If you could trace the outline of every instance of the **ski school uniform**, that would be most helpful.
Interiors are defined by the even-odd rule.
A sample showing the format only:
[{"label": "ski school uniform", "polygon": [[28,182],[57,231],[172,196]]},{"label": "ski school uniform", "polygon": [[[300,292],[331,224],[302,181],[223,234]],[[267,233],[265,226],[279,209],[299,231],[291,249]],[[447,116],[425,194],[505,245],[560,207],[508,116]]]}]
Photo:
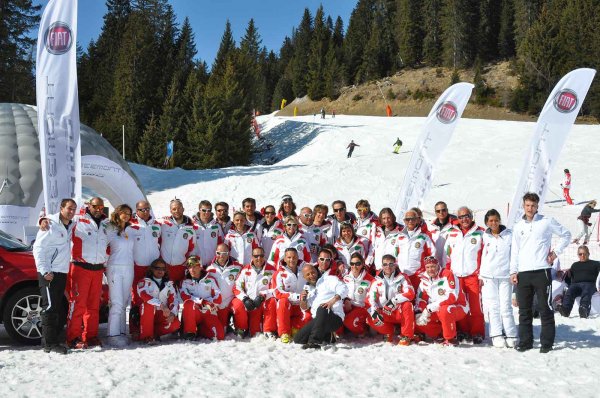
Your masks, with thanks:
[{"label": "ski school uniform", "polygon": [[252,258],[252,253],[253,249],[260,247],[260,243],[256,234],[249,230],[243,233],[241,233],[231,228],[223,240],[229,246],[231,257],[235,258],[241,264],[246,264],[250,262]]},{"label": "ski school uniform", "polygon": [[407,275],[413,286],[417,286],[420,282],[420,273],[425,270],[424,263],[424,259],[429,256],[436,256],[436,251],[435,247],[429,236],[419,227],[412,231],[410,231],[406,228],[401,231],[396,242],[396,246],[398,250],[397,260],[400,271]]},{"label": "ski school uniform", "polygon": [[365,269],[364,268],[357,278],[350,273],[344,276],[343,280],[348,288],[348,296],[345,300],[349,300],[351,306],[349,311],[345,313],[344,326],[352,333],[358,335],[366,334],[367,328],[367,319],[369,316],[367,309],[366,299],[371,285],[375,279],[365,270]]},{"label": "ski school uniform", "polygon": [[204,224],[196,215],[194,218],[194,223],[196,227],[195,234],[195,240],[193,252],[192,254],[197,255],[201,260],[203,266],[205,267],[209,265],[215,255],[217,245],[223,243],[224,239],[224,235],[222,234],[221,229],[214,219]]},{"label": "ski school uniform", "polygon": [[162,221],[161,228],[161,257],[167,264],[170,279],[178,284],[184,277],[186,268],[185,263],[187,259],[194,249],[195,236],[195,232],[197,228],[189,217],[185,216],[181,224],[177,224],[172,217],[167,217]]},{"label": "ski school uniform", "polygon": [[[233,290],[235,297],[232,302],[234,317],[234,322],[237,329],[248,330],[251,337],[262,330],[264,332],[276,332],[276,303],[271,286],[271,282],[276,272],[275,268],[266,263],[262,269],[258,269],[249,264],[243,267],[237,279]],[[259,296],[263,296],[263,301],[258,307],[253,310],[247,311],[244,304],[244,299],[249,298],[254,301]]]},{"label": "ski school uniform", "polygon": [[207,274],[203,277],[198,279],[188,278],[183,280],[179,291],[180,301],[183,306],[182,316],[183,326],[183,330],[185,334],[199,334],[206,338],[224,340],[224,328],[218,317],[218,306],[222,301],[222,296],[217,284],[214,279]]},{"label": "ski school uniform", "polygon": [[304,288],[306,281],[303,276],[302,271],[303,263],[299,262],[296,274],[283,263],[280,263],[277,271],[273,278],[272,283],[273,294],[277,300],[277,305],[276,309],[277,317],[277,328],[279,337],[285,334],[290,335],[293,328],[298,330],[312,319],[309,311],[302,311],[300,307],[300,294]]},{"label": "ski school uniform", "polygon": [[230,256],[227,263],[224,267],[217,263],[216,258],[207,269],[208,277],[213,278],[215,281],[220,291],[222,299],[218,306],[218,317],[224,328],[229,324],[229,316],[232,311],[231,303],[234,296],[233,288],[242,268],[241,264],[231,257]]}]

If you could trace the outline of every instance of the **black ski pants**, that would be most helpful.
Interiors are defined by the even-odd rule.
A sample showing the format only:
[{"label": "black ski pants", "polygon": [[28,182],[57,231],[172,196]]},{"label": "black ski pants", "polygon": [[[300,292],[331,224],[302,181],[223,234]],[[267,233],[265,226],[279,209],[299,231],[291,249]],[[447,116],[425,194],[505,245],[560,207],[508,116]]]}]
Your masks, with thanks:
[{"label": "black ski pants", "polygon": [[551,303],[551,269],[547,269],[521,272],[518,273],[517,296],[519,307],[519,333],[520,345],[526,347],[531,347],[533,344],[533,329],[532,325],[533,315],[533,303],[534,295],[537,295],[539,306],[541,325],[540,342],[543,347],[553,347],[555,336],[555,327],[554,312]]},{"label": "black ski pants", "polygon": [[54,277],[52,281],[48,281],[38,272],[38,279],[41,296],[41,304],[42,308],[41,315],[43,340],[46,346],[50,346],[59,344],[59,334],[62,328],[60,321],[60,313],[62,309],[64,293],[68,274],[64,273],[53,272]]},{"label": "black ski pants", "polygon": [[299,330],[294,339],[295,343],[300,344],[313,343],[320,344],[325,341],[329,341],[331,334],[342,326],[343,322],[341,318],[333,312],[323,307],[319,307],[315,318],[314,318],[300,330]]}]

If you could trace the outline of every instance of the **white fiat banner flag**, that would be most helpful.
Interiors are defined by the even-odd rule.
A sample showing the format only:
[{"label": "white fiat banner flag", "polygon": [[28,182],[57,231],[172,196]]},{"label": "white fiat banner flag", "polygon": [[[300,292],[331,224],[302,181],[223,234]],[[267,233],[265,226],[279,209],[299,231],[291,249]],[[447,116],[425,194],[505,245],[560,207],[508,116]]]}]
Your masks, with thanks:
[{"label": "white fiat banner flag", "polygon": [[530,192],[538,193],[540,200],[538,211],[542,210],[552,171],[555,167],[569,132],[583,103],[595,74],[595,69],[581,68],[570,72],[561,79],[550,94],[539,116],[535,131],[521,171],[521,176],[512,202],[507,225],[512,226],[523,214],[523,207],[522,198],[525,193]]},{"label": "white fiat banner flag", "polygon": [[436,166],[444,150],[447,146],[471,95],[474,85],[465,82],[452,85],[442,94],[433,107],[426,120],[422,131],[415,145],[404,179],[394,211],[396,216],[400,220],[406,211],[412,207],[420,207],[431,187]]},{"label": "white fiat banner flag", "polygon": [[41,165],[43,177],[45,210],[49,214],[58,212],[60,203],[63,198],[74,198],[81,206],[81,158],[79,137],[80,133],[77,80],[76,56],[77,0],[50,0],[43,13],[38,33],[36,71],[36,89]]}]

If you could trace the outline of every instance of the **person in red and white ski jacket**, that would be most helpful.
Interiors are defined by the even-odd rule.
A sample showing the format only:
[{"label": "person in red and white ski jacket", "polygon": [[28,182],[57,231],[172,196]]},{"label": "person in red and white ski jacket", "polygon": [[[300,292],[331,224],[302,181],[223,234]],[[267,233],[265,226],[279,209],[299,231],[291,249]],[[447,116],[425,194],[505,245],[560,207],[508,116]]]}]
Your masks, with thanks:
[{"label": "person in red and white ski jacket", "polygon": [[367,331],[367,318],[370,316],[367,310],[366,300],[370,287],[375,278],[369,274],[365,268],[364,259],[360,253],[355,253],[351,255],[350,263],[350,272],[343,277],[344,282],[348,288],[348,295],[344,302],[344,309],[345,315],[344,322],[344,326],[352,333],[359,336],[364,336]]},{"label": "person in red and white ski jacket", "polygon": [[442,255],[444,248],[447,231],[454,225],[458,223],[458,221],[455,215],[449,214],[447,203],[440,201],[435,204],[434,209],[436,217],[427,227],[431,238],[435,245],[436,249],[436,257],[440,264],[444,264],[442,257]]},{"label": "person in red and white ski jacket", "polygon": [[320,227],[313,225],[313,211],[308,207],[301,208],[299,219],[299,230],[304,236],[309,246],[309,250],[311,255],[311,262],[316,262],[317,260],[318,253],[321,247],[327,243],[327,237],[325,232]]},{"label": "person in red and white ski jacket", "polygon": [[396,242],[398,253],[397,260],[400,271],[408,276],[414,286],[418,286],[420,279],[419,274],[424,271],[424,258],[430,256],[435,256],[436,250],[434,245],[427,233],[423,232],[421,226],[417,226],[420,219],[415,211],[409,210],[404,214],[404,221],[406,226],[400,233]]},{"label": "person in red and white ski jacket", "polygon": [[276,239],[273,245],[267,262],[272,266],[276,266],[281,260],[287,248],[295,248],[303,262],[311,262],[311,256],[308,243],[301,232],[298,231],[298,222],[295,216],[289,216],[284,219],[285,231],[283,234]]},{"label": "person in red and white ski jacket", "polygon": [[367,248],[369,251],[375,232],[376,228],[379,224],[379,219],[377,215],[371,211],[370,203],[366,200],[362,199],[357,202],[356,206],[357,212],[357,217],[355,221],[353,226],[357,236],[359,236],[367,240],[369,244]]},{"label": "person in red and white ski jacket", "polygon": [[224,236],[219,225],[213,217],[211,201],[202,200],[199,205],[199,210],[193,218],[194,223],[196,227],[195,234],[195,238],[193,254],[200,257],[203,266],[205,267],[209,265],[215,253],[217,245],[224,242]]},{"label": "person in red and white ski jacket", "polygon": [[338,251],[340,260],[344,263],[347,272],[350,266],[350,259],[353,253],[359,253],[364,259],[368,254],[368,250],[369,244],[367,240],[356,235],[351,223],[343,223],[340,227],[340,236],[334,244],[335,249]]},{"label": "person in red and white ski jacket", "polygon": [[135,217],[131,218],[130,223],[131,237],[134,242],[133,250],[134,262],[134,284],[146,274],[147,268],[154,260],[160,257],[160,249],[161,223],[152,216],[150,204],[145,199],[136,203]]},{"label": "person in red and white ski jacket", "polygon": [[260,242],[261,247],[264,249],[266,255],[270,254],[274,243],[277,238],[283,234],[285,229],[281,220],[277,219],[275,207],[271,205],[269,205],[264,208],[264,217],[261,221],[261,230],[262,232]]},{"label": "person in red and white ski jacket", "polygon": [[179,299],[183,307],[182,315],[184,338],[190,340],[194,339],[198,334],[203,337],[211,339],[224,340],[224,328],[217,315],[218,311],[218,306],[222,301],[221,293],[214,278],[210,277],[204,270],[199,257],[195,256],[190,256],[186,263],[187,267],[186,278],[182,281],[179,293]]},{"label": "person in red and white ski jacket", "polygon": [[385,208],[380,211],[379,218],[381,225],[376,228],[372,240],[371,250],[366,261],[368,265],[373,264],[377,272],[382,269],[382,257],[387,254],[393,255],[396,259],[398,253],[396,243],[400,233],[404,228],[404,226],[397,223],[396,218],[393,212],[390,208]]},{"label": "person in red and white ski jacket", "polygon": [[170,279],[178,284],[184,277],[186,268],[185,263],[187,259],[194,249],[195,233],[196,227],[191,219],[183,214],[184,209],[182,203],[179,199],[173,199],[170,204],[170,208],[171,216],[163,218],[161,226],[161,258],[168,264]]},{"label": "person in red and white ski jacket", "polygon": [[137,293],[141,300],[140,309],[140,340],[148,342],[154,341],[159,337],[176,331],[180,328],[180,323],[178,317],[179,302],[176,290],[172,281],[168,280],[166,276],[167,267],[164,261],[157,259],[151,263],[147,271],[146,277],[137,282]]},{"label": "person in red and white ski jacket", "polygon": [[249,331],[250,338],[262,331],[268,334],[274,334],[277,328],[276,319],[276,303],[271,286],[271,282],[276,272],[276,268],[266,264],[264,250],[259,247],[253,249],[251,262],[243,267],[236,281],[233,291],[235,296],[232,301],[235,328],[241,331]]},{"label": "person in red and white ski jacket", "polygon": [[394,255],[387,254],[382,257],[382,269],[375,278],[370,287],[367,299],[369,310],[368,322],[371,327],[384,336],[388,342],[392,342],[395,325],[400,325],[401,330],[400,345],[409,345],[414,337],[415,320],[412,301],[415,297],[415,291],[407,276],[398,269]]},{"label": "person in red and white ski jacket", "polygon": [[221,293],[222,300],[218,307],[218,318],[225,329],[229,323],[229,317],[232,311],[231,302],[234,296],[233,289],[236,280],[241,270],[242,266],[237,260],[230,256],[229,247],[224,243],[217,246],[216,255],[211,264],[206,269],[208,273],[209,277],[213,278],[217,284]]},{"label": "person in red and white ski jacket", "polygon": [[475,224],[471,210],[466,207],[460,207],[457,212],[459,225],[451,228],[447,233],[443,256],[445,267],[452,270],[453,274],[459,278],[463,290],[469,303],[470,311],[467,317],[458,323],[459,331],[467,335],[466,338],[472,337],[474,343],[480,344],[484,338],[485,332],[484,317],[481,304],[481,293],[479,275],[482,254],[484,246],[483,239],[484,229]]},{"label": "person in red and white ski jacket", "polygon": [[341,224],[345,222],[353,225],[356,221],[356,217],[354,213],[347,211],[346,203],[342,200],[337,200],[332,203],[333,214],[328,217],[329,222],[331,223],[331,227],[327,232],[328,242],[332,244],[339,238],[340,234],[340,228]]},{"label": "person in red and white ski jacket", "polygon": [[458,345],[456,323],[465,318],[469,310],[469,305],[463,292],[458,279],[450,269],[441,268],[436,258],[432,256],[425,259],[425,272],[421,274],[421,280],[417,290],[416,309],[417,314],[416,321],[416,331],[434,339],[444,337],[446,345]]},{"label": "person in red and white ski jacket", "polygon": [[309,311],[302,311],[300,307],[300,296],[306,284],[306,281],[302,273],[303,262],[299,260],[297,250],[293,248],[287,248],[284,254],[284,258],[280,260],[279,266],[272,280],[272,285],[273,293],[277,301],[277,330],[282,342],[289,342],[291,337],[292,328],[299,329],[311,320],[311,316]]},{"label": "person in red and white ski jacket", "polygon": [[565,177],[561,186],[563,189],[563,194],[565,198],[565,199],[569,205],[573,205],[573,201],[571,197],[570,198],[571,179],[571,175],[569,169],[564,169],[564,177]]},{"label": "person in red and white ski jacket", "polygon": [[69,308],[66,333],[67,343],[71,348],[78,348],[100,344],[98,337],[99,319],[99,312],[102,290],[102,282],[106,264],[109,257],[109,237],[108,233],[109,221],[103,212],[104,206],[103,200],[97,196],[89,201],[83,214],[75,216],[71,239],[71,263],[67,281],[69,288]]},{"label": "person in red and white ski jacket", "polygon": [[245,264],[250,262],[253,248],[260,247],[259,240],[255,232],[252,232],[246,223],[246,215],[242,212],[235,212],[233,219],[234,228],[230,229],[226,235],[224,241],[229,247],[231,257],[235,258],[240,264]]}]

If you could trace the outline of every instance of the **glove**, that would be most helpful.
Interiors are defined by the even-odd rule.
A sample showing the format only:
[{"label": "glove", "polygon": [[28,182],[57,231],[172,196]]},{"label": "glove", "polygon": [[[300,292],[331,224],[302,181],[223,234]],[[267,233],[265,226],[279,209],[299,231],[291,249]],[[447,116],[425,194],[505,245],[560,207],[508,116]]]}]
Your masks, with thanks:
[{"label": "glove", "polygon": [[247,311],[251,311],[255,309],[256,309],[256,307],[254,301],[248,297],[246,297],[243,299],[243,303]]},{"label": "glove", "polygon": [[259,308],[265,299],[265,297],[259,294],[260,295],[257,295],[253,301],[255,308]]},{"label": "glove", "polygon": [[376,309],[375,308],[371,308],[371,315],[373,322],[376,326],[382,326],[384,323],[383,319],[383,315]]},{"label": "glove", "polygon": [[387,315],[390,316],[391,316],[395,306],[394,305],[390,299],[382,308],[382,312]]},{"label": "glove", "polygon": [[405,301],[406,301],[404,296],[400,295],[396,295],[391,301],[394,305],[398,305]]},{"label": "glove", "polygon": [[202,305],[204,300],[200,298],[197,298],[197,297],[193,299],[194,303],[199,304],[197,305]]},{"label": "glove", "polygon": [[430,313],[426,308],[423,312],[416,317],[415,321],[418,326],[425,326],[429,321],[430,317]]},{"label": "glove", "polygon": [[437,312],[439,309],[439,303],[435,302],[431,303],[430,302],[427,306],[427,310],[430,312]]},{"label": "glove", "polygon": [[161,301],[157,298],[153,298],[148,301],[148,304],[158,307],[162,306],[161,305]]},{"label": "glove", "polygon": [[298,302],[300,299],[300,295],[297,293],[290,293],[289,296],[289,301],[296,302]]}]

